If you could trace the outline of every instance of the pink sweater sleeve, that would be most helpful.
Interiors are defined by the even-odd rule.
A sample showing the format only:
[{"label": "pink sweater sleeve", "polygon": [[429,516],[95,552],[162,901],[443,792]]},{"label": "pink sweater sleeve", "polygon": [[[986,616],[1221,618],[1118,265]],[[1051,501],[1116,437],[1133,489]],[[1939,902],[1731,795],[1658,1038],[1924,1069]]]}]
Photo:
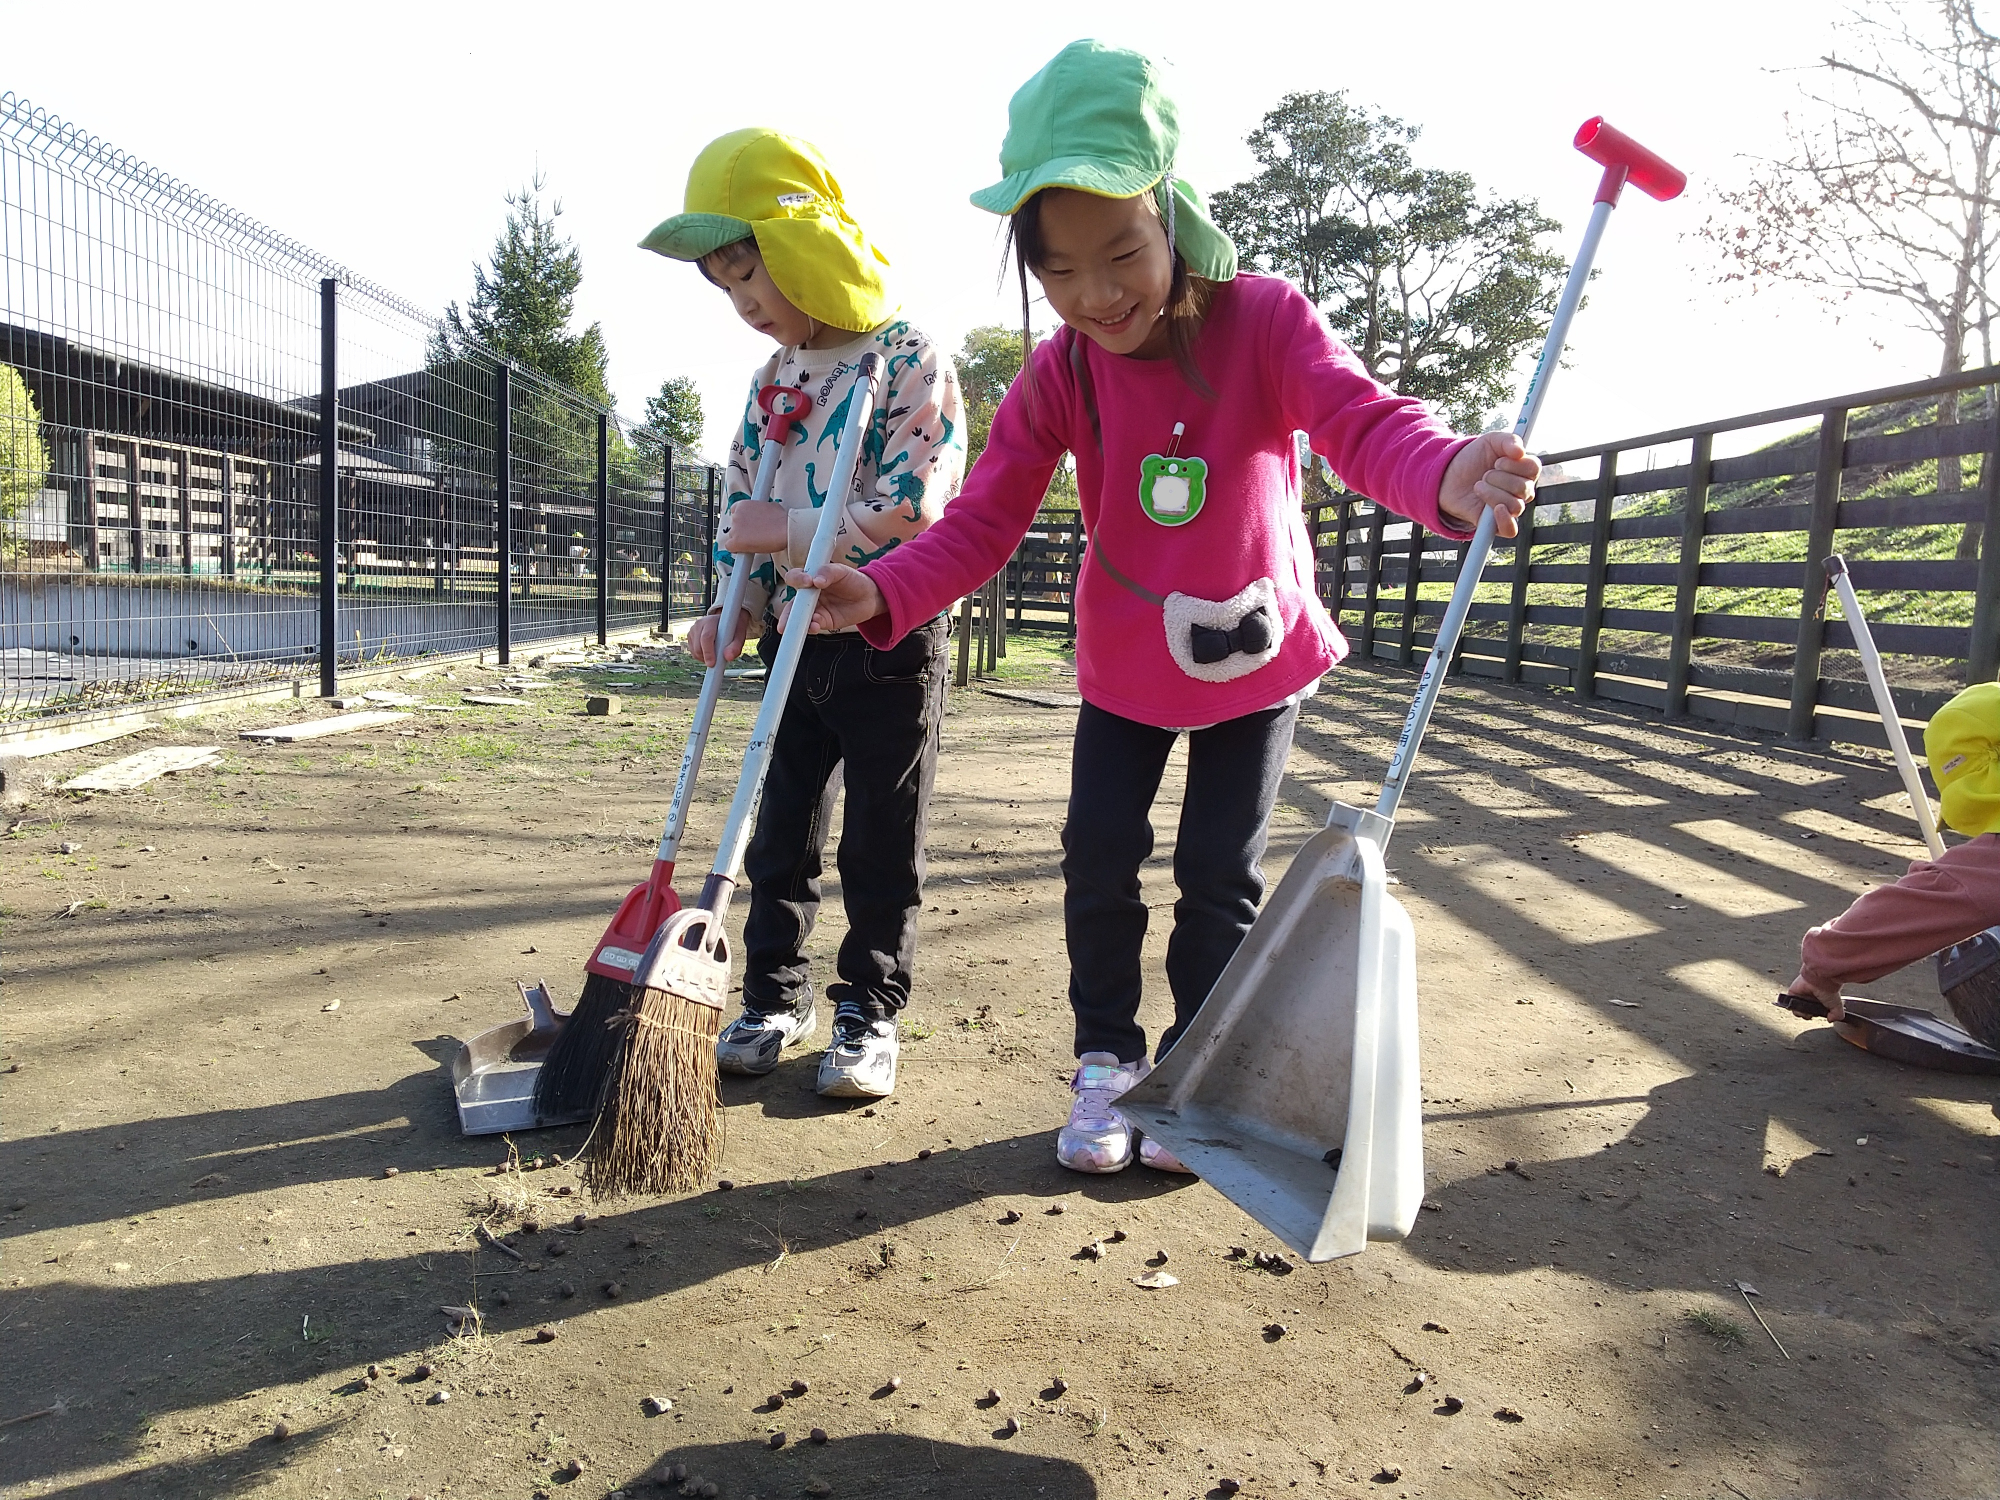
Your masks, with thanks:
[{"label": "pink sweater sleeve", "polygon": [[986,445],[958,494],[930,528],[864,569],[883,594],[888,609],[857,628],[870,645],[885,649],[999,572],[1013,556],[1039,509],[1055,467],[1068,445],[1055,434],[1055,415],[1065,409],[1072,394],[1069,376],[1053,353],[1060,341],[1048,338],[1033,355],[1035,422],[1028,418],[1027,374],[1017,377],[996,412]]},{"label": "pink sweater sleeve", "polygon": [[1947,851],[1941,861],[1915,861],[1901,880],[1866,892],[1832,922],[1808,930],[1802,943],[1802,972],[1808,983],[1821,988],[1873,981],[2000,922],[2000,836],[1986,835]]},{"label": "pink sweater sleeve", "polygon": [[1472,534],[1440,515],[1437,498],[1443,475],[1453,456],[1471,439],[1459,437],[1417,400],[1382,388],[1353,351],[1336,339],[1305,296],[1295,293],[1276,301],[1271,336],[1285,412],[1296,427],[1308,434],[1313,451],[1323,456],[1349,488],[1416,522],[1429,532],[1460,540]]}]

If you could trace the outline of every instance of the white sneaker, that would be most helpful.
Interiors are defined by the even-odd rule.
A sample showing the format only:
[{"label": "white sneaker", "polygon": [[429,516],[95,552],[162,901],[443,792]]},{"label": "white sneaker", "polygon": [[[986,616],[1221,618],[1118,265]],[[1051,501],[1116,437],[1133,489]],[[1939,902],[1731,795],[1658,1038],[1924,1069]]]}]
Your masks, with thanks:
[{"label": "white sneaker", "polygon": [[1193,1170],[1183,1164],[1179,1159],[1149,1136],[1141,1135],[1139,1142],[1139,1158],[1143,1165],[1157,1170],[1194,1176]]},{"label": "white sneaker", "polygon": [[797,1010],[761,1013],[746,1006],[744,1012],[721,1031],[716,1046],[718,1067],[724,1072],[754,1076],[766,1075],[775,1069],[784,1051],[810,1041],[817,1030],[817,1015],[810,989]]},{"label": "white sneaker", "polygon": [[897,1025],[892,1019],[870,1020],[864,1013],[843,1006],[835,1013],[832,1042],[820,1063],[817,1092],[826,1097],[885,1097],[894,1090],[900,1045]]},{"label": "white sneaker", "polygon": [[1071,1084],[1075,1097],[1068,1123],[1059,1131],[1056,1149],[1058,1163],[1071,1170],[1096,1174],[1121,1172],[1133,1159],[1135,1134],[1132,1127],[1112,1106],[1113,1101],[1145,1077],[1152,1067],[1144,1057],[1134,1063],[1121,1063],[1109,1052],[1083,1053]]}]

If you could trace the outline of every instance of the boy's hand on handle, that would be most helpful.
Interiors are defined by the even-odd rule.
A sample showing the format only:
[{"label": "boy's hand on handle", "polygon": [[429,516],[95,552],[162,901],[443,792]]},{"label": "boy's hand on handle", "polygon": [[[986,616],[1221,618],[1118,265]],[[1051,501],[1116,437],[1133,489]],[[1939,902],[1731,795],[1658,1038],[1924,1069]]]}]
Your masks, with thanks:
[{"label": "boy's hand on handle", "polygon": [[717,539],[718,545],[738,556],[752,556],[782,553],[788,545],[789,512],[783,504],[767,501],[759,502],[743,501],[734,506],[727,514],[723,531]]},{"label": "boy's hand on handle", "polygon": [[1439,507],[1444,517],[1468,531],[1475,529],[1484,509],[1494,510],[1497,536],[1512,537],[1518,533],[1517,518],[1534,495],[1534,486],[1541,469],[1540,461],[1526,452],[1519,438],[1510,432],[1483,433],[1459,450],[1448,466],[1440,484]]},{"label": "boy's hand on handle", "polygon": [[[715,665],[716,642],[720,620],[720,613],[711,613],[703,616],[691,626],[687,640],[687,648],[706,668]],[[741,655],[751,622],[748,610],[739,610],[737,622],[723,645],[723,660],[727,662],[735,659]]]},{"label": "boy's hand on handle", "polygon": [[1839,986],[1821,987],[1812,985],[1801,972],[1787,988],[1788,995],[1810,996],[1820,1001],[1826,1008],[1828,1022],[1836,1022],[1846,1018]]},{"label": "boy's hand on handle", "polygon": [[[820,634],[838,631],[873,618],[886,610],[886,602],[879,588],[864,571],[829,562],[818,574],[809,575],[801,568],[786,572],[783,582],[798,590],[812,588],[818,591],[810,633]],[[788,617],[790,608],[788,603],[784,610]]]}]

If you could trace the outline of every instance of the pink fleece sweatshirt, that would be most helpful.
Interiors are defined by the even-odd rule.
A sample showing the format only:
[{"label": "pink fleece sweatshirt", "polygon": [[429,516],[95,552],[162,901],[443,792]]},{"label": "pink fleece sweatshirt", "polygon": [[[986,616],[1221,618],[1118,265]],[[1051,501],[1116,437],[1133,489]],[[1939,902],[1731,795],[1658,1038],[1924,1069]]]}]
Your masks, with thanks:
[{"label": "pink fleece sweatshirt", "polygon": [[[885,647],[997,573],[1020,544],[1064,451],[1074,454],[1088,549],[1077,591],[1079,689],[1086,700],[1117,715],[1160,727],[1214,723],[1269,707],[1311,683],[1346,654],[1347,644],[1317,598],[1293,433],[1302,430],[1348,486],[1441,535],[1465,537],[1440,517],[1436,499],[1444,469],[1463,442],[1415,401],[1381,388],[1296,289],[1280,279],[1244,274],[1219,287],[1194,352],[1217,398],[1198,396],[1173,362],[1112,355],[1066,332],[1043,342],[1001,403],[986,447],[958,495],[931,529],[865,568],[887,601],[887,612],[860,627],[869,642]],[[1215,676],[1266,659],[1229,680],[1203,680],[1187,668],[1187,617],[1214,624],[1201,601],[1230,601],[1274,598],[1282,631],[1273,648],[1200,670]],[[1142,460],[1169,452],[1176,422],[1186,424],[1177,453],[1207,461],[1206,501],[1191,519],[1174,527],[1152,520],[1139,503]],[[1088,367],[1102,442],[1070,362],[1073,339]]]},{"label": "pink fleece sweatshirt", "polygon": [[1808,983],[1821,988],[1872,981],[2000,923],[2000,835],[1987,834],[1947,850],[1939,861],[1917,860],[1900,881],[1867,891],[1830,923],[1810,929],[1802,941],[1802,972]]}]

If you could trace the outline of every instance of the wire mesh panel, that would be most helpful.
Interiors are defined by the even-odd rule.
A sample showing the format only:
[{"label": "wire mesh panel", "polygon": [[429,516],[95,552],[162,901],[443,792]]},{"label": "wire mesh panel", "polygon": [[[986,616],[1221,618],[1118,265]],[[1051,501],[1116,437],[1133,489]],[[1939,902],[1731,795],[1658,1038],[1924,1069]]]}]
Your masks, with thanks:
[{"label": "wire mesh panel", "polygon": [[721,472],[717,467],[676,463],[669,509],[669,530],[665,561],[668,568],[669,606],[675,619],[700,614],[714,602],[719,585],[713,557],[720,502]]},{"label": "wire mesh panel", "polygon": [[0,720],[60,713],[300,675],[318,661],[324,686],[334,669],[598,631],[631,628],[702,607],[715,488],[713,471],[683,466],[669,496],[660,441],[605,415],[592,401],[453,333],[438,318],[9,94],[0,95]]}]

